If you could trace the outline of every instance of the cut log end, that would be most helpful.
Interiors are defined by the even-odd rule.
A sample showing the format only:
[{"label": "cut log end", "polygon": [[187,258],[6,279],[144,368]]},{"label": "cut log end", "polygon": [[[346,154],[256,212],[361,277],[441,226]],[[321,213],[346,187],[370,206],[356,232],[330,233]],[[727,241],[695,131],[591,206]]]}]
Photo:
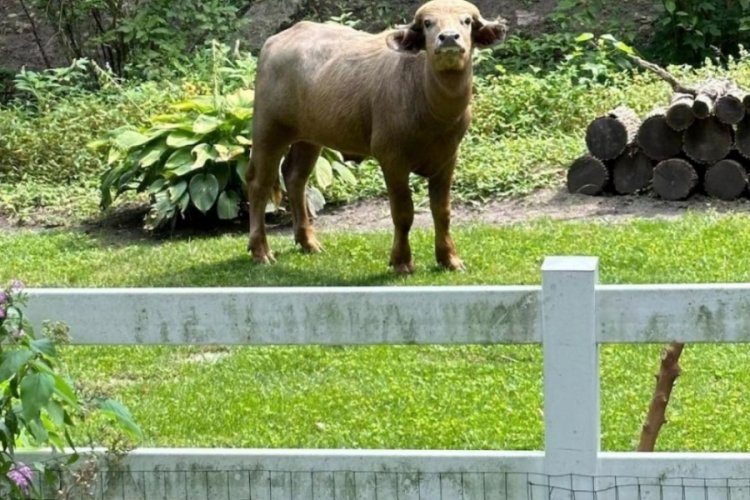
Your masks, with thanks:
[{"label": "cut log end", "polygon": [[602,160],[610,160],[615,158],[623,152],[628,144],[634,142],[640,121],[636,113],[628,107],[621,106],[611,111],[605,116],[598,117],[589,124],[586,133],[586,143],[589,150],[592,155]]},{"label": "cut log end", "polygon": [[597,195],[603,192],[607,188],[610,178],[609,172],[606,166],[601,160],[589,155],[585,155],[575,160],[571,166],[567,174],[567,186],[570,193],[590,195]]},{"label": "cut log end", "polygon": [[728,94],[720,97],[716,102],[714,112],[716,116],[723,124],[733,125],[739,123],[745,117],[745,107],[741,99],[737,96],[733,94]]},{"label": "cut log end", "polygon": [[698,181],[698,176],[696,171],[692,164],[685,160],[676,158],[671,158],[658,163],[654,169],[653,176],[653,188],[657,195],[666,200],[672,201],[686,199],[693,192],[697,185]]},{"label": "cut log end", "polygon": [[688,94],[678,94],[673,95],[670,105],[666,113],[666,122],[671,128],[677,131],[682,131],[688,128],[696,119],[693,109],[694,97]]},{"label": "cut log end", "polygon": [[748,177],[744,167],[738,162],[734,160],[726,159],[718,162],[707,169],[704,180],[704,189],[709,196],[729,201],[737,199],[745,193],[748,183]]},{"label": "cut log end", "polygon": [[704,120],[698,120],[685,132],[683,140],[684,143],[683,148],[685,153],[693,160],[699,163],[704,163],[709,164],[717,162],[727,156],[730,151],[733,141],[732,127],[722,123],[716,117],[710,117]]},{"label": "cut log end", "polygon": [[644,120],[637,134],[637,142],[641,150],[647,155],[654,160],[659,161],[674,157],[680,153],[682,149],[682,133],[673,129],[668,124],[664,113],[657,112],[652,114]]},{"label": "cut log end", "polygon": [[648,156],[640,152],[633,152],[627,151],[615,161],[612,167],[612,177],[614,190],[620,194],[632,194],[645,189],[650,185],[653,175],[653,162]]},{"label": "cut log end", "polygon": [[736,126],[735,141],[735,145],[739,153],[746,158],[750,158],[750,113]]}]

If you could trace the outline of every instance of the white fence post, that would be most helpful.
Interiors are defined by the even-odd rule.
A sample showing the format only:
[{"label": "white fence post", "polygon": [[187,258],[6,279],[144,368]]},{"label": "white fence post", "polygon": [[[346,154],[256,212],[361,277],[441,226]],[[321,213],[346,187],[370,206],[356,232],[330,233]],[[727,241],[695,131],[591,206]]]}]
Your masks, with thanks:
[{"label": "white fence post", "polygon": [[[542,265],[542,310],[544,369],[545,473],[551,475],[569,474],[587,476],[596,476],[600,441],[599,369],[596,330],[595,286],[598,280],[598,259],[594,257],[547,257]],[[564,481],[575,488],[571,477]]]}]

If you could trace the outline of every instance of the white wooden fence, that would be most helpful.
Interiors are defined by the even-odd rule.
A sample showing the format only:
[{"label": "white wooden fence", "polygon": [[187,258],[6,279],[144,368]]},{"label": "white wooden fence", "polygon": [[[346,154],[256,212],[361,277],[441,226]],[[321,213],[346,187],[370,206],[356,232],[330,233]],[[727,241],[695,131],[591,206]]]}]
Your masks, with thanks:
[{"label": "white wooden fence", "polygon": [[599,285],[596,257],[548,257],[542,268],[542,286],[257,288],[97,289],[31,289],[28,316],[37,320],[50,319],[68,322],[76,344],[139,345],[143,344],[312,345],[543,343],[545,451],[286,450],[248,449],[140,449],[130,453],[121,466],[107,471],[97,493],[103,499],[231,499],[364,499],[485,500],[508,499],[750,499],[750,453],[620,453],[600,451],[599,343],[750,342],[750,284],[710,285]]}]

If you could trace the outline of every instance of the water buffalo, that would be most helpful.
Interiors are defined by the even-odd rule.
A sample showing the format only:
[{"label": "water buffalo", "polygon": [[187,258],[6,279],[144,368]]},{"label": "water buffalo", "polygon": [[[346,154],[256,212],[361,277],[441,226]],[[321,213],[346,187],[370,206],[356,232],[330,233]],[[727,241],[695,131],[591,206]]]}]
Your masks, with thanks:
[{"label": "water buffalo", "polygon": [[274,260],[267,242],[264,222],[265,206],[278,186],[279,162],[286,155],[281,168],[289,200],[295,239],[305,251],[320,252],[321,246],[315,236],[307,210],[305,187],[323,145],[349,154],[375,157],[380,163],[386,183],[395,232],[389,265],[398,273],[412,273],[414,268],[408,236],[413,220],[413,206],[408,180],[411,172],[428,178],[430,203],[435,229],[435,253],[438,264],[453,270],[463,269],[450,234],[450,190],[459,144],[469,125],[472,90],[472,48],[490,46],[505,38],[505,20],[485,21],[476,6],[463,0],[432,0],[419,7],[411,24],[378,34],[369,34],[341,26],[303,22],[269,38],[261,49],[256,78],[252,157],[247,176],[250,211],[249,253],[256,262],[267,263]]}]

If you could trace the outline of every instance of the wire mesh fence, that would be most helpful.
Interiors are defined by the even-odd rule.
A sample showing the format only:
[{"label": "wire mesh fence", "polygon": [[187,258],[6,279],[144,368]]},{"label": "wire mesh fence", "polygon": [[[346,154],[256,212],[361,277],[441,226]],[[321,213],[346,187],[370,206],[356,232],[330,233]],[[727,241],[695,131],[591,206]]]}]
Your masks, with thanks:
[{"label": "wire mesh fence", "polygon": [[71,477],[57,476],[57,484],[49,485],[36,478],[44,500],[226,500],[700,500],[750,500],[750,478],[685,478],[569,475],[555,476],[531,473],[487,472],[456,472],[434,473],[410,472],[346,471],[217,470],[192,470],[159,471],[99,471],[88,484],[75,484]]}]

